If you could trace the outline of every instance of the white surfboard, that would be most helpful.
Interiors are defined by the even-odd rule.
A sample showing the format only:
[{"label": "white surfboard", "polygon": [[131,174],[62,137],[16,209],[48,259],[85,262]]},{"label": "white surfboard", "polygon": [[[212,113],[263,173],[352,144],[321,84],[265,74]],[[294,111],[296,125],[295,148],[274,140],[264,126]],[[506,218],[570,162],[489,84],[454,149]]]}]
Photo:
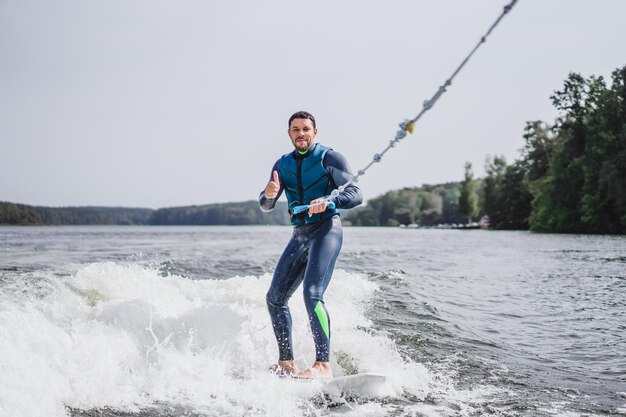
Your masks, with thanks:
[{"label": "white surfboard", "polygon": [[382,374],[371,372],[365,372],[351,375],[335,377],[329,380],[324,380],[322,386],[322,391],[329,394],[338,394],[348,396],[374,396],[378,395],[386,380],[386,376]]}]

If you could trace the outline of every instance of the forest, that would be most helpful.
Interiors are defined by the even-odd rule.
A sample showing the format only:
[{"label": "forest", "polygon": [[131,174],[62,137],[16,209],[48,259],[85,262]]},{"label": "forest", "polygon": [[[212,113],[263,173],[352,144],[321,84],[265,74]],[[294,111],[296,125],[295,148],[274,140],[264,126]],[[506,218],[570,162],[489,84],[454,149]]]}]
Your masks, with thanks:
[{"label": "forest", "polygon": [[563,87],[550,97],[559,114],[552,124],[541,121],[527,122],[523,137],[524,141],[520,158],[508,165],[504,158],[496,156],[487,160],[485,177],[483,181],[482,211],[490,217],[492,227],[499,229],[528,229],[541,232],[626,234],[626,66],[613,72],[609,83],[601,76],[584,77],[573,72],[565,81]]}]

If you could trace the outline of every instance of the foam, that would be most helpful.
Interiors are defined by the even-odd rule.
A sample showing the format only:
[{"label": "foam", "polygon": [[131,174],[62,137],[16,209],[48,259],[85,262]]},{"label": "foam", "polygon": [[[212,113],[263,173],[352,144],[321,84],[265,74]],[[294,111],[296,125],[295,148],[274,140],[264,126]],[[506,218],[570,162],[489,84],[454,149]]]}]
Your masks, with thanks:
[{"label": "foam", "polygon": [[[28,291],[28,281],[15,281],[16,290],[0,294],[0,415],[16,417],[43,415],[52,417],[68,415],[68,408],[86,409],[107,408],[130,412],[165,404],[172,404],[210,415],[273,415],[292,416],[318,413],[310,399],[320,391],[316,384],[301,384],[281,380],[267,373],[267,366],[276,361],[277,351],[264,300],[271,276],[238,276],[223,280],[193,280],[173,275],[164,277],[156,270],[136,265],[105,262],[85,265],[72,277],[43,276],[37,294]],[[421,396],[427,395],[432,378],[424,366],[403,359],[392,341],[383,334],[365,331],[372,325],[364,312],[379,288],[363,276],[337,270],[325,299],[331,315],[333,338],[333,368],[337,374],[350,370],[382,372],[389,377],[381,395],[394,397],[406,392]],[[291,303],[294,320],[294,347],[299,367],[309,366],[314,358],[314,348],[302,299],[296,295]],[[385,407],[381,404],[368,406],[366,415],[386,415]]]}]

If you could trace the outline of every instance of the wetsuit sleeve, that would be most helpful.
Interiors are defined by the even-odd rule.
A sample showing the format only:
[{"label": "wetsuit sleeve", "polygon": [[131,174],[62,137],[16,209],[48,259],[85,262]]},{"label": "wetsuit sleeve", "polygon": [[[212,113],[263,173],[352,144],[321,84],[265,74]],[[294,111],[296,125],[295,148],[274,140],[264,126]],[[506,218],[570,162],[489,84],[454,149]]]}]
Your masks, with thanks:
[{"label": "wetsuit sleeve", "polygon": [[[284,189],[282,181],[279,175],[280,184],[280,188],[278,193],[274,199],[270,199],[265,196],[265,190],[262,190],[259,196],[259,201],[260,209],[265,212],[268,212],[273,210],[275,206],[276,202],[280,197]],[[270,173],[269,181],[273,180],[273,172],[275,171],[279,172],[279,159],[274,165]]]},{"label": "wetsuit sleeve", "polygon": [[[325,155],[323,163],[336,186],[341,186],[346,184],[352,179],[353,175],[345,157],[341,154],[330,149]],[[355,207],[362,203],[363,199],[360,188],[356,184],[352,183],[345,187],[345,189],[338,196],[334,197],[333,201],[338,209],[347,209]]]}]

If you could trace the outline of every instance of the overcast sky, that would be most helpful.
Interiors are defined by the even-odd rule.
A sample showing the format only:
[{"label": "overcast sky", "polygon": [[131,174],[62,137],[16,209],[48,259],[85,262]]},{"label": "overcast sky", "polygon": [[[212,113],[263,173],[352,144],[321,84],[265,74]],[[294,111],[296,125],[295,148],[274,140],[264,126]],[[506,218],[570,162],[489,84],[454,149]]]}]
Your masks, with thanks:
[{"label": "overcast sky", "polygon": [[[318,141],[344,154],[355,172],[364,166],[394,138],[398,122],[416,115],[496,19],[509,0],[227,0],[220,1],[154,0],[0,0],[0,201],[51,206],[102,205],[152,208],[256,199],[266,183],[275,159],[292,149],[287,134],[287,118],[298,109],[312,112],[318,120]],[[504,155],[510,163],[518,157],[526,120],[553,121],[556,115],[549,98],[571,72],[609,76],[613,70],[626,64],[626,0],[519,0],[431,111],[427,112],[411,134],[365,174],[359,183],[367,200],[395,188],[462,180],[464,162],[472,162],[476,176],[483,176],[486,155]]]}]

